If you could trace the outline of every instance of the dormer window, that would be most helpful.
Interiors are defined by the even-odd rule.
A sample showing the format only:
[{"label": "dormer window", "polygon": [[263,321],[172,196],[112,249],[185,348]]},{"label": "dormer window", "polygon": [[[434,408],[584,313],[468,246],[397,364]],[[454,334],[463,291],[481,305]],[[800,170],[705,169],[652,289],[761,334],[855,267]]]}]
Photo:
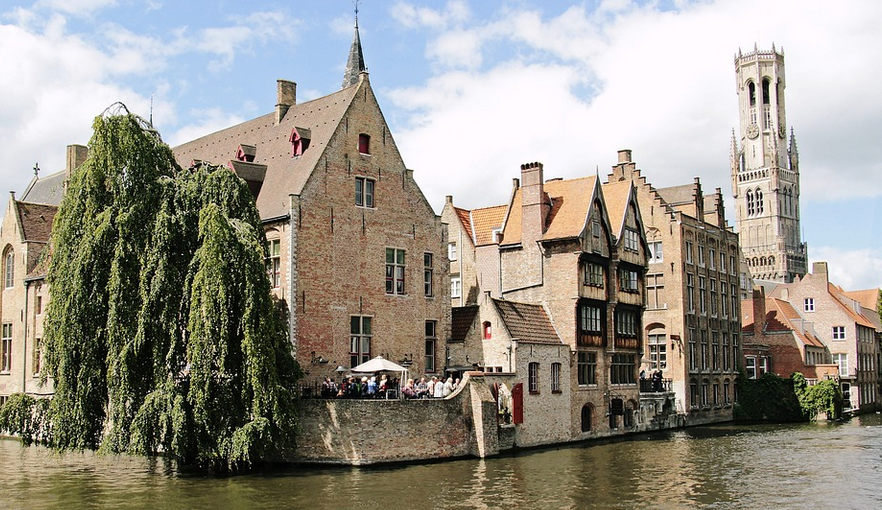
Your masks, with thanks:
[{"label": "dormer window", "polygon": [[370,136],[366,134],[362,133],[359,135],[358,150],[360,154],[370,155]]},{"label": "dormer window", "polygon": [[255,158],[256,152],[256,147],[251,145],[240,144],[238,148],[235,156],[238,161],[249,162],[253,162]]},{"label": "dormer window", "polygon": [[298,157],[302,155],[305,150],[309,147],[311,136],[311,131],[306,128],[302,128],[294,127],[289,137],[289,141],[291,144],[291,157]]}]

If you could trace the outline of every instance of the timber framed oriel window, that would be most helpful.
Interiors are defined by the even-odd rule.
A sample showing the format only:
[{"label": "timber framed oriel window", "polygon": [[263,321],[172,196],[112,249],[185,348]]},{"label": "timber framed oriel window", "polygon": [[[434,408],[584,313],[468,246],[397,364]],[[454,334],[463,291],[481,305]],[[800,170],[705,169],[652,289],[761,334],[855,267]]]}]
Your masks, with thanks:
[{"label": "timber framed oriel window", "polygon": [[355,177],[355,204],[360,207],[373,208],[375,207],[375,180],[365,177]]},{"label": "timber framed oriel window", "polygon": [[350,317],[350,366],[353,367],[370,360],[372,333],[372,316],[358,316],[354,315]]},{"label": "timber framed oriel window", "polygon": [[600,264],[592,262],[586,262],[583,267],[583,284],[587,286],[592,286],[602,288],[604,284],[603,268]]},{"label": "timber framed oriel window", "polygon": [[637,231],[630,229],[624,229],[624,249],[628,251],[637,252],[639,251],[639,235]]},{"label": "timber framed oriel window", "polygon": [[386,248],[385,263],[385,293],[391,295],[402,295],[406,294],[405,289],[405,250],[394,248]]}]

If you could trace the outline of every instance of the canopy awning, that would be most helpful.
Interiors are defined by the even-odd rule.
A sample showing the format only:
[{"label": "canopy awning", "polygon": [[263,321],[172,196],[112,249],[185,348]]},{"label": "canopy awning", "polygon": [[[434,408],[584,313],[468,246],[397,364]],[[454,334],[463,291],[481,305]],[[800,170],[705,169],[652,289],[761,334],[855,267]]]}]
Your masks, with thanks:
[{"label": "canopy awning", "polygon": [[352,368],[352,372],[365,373],[370,373],[383,371],[400,372],[406,372],[407,368],[404,367],[386,359],[381,356],[378,356],[370,360],[357,366]]}]

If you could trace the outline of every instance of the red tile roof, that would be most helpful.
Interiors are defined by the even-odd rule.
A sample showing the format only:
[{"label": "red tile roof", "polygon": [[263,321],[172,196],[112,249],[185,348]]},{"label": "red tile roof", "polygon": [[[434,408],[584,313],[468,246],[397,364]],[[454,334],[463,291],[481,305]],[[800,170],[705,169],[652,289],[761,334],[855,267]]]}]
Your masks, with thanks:
[{"label": "red tile roof", "polygon": [[471,210],[471,219],[473,223],[474,241],[476,246],[491,244],[495,244],[496,240],[493,234],[493,229],[501,229],[504,221],[507,210],[507,205],[494,206]]}]

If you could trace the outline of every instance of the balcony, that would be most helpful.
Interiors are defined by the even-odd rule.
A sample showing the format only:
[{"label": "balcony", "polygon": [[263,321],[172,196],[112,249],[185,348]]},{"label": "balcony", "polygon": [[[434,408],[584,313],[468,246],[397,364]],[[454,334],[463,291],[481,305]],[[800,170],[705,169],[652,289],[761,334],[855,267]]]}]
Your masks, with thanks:
[{"label": "balcony", "polygon": [[639,379],[639,393],[665,393],[673,391],[672,379],[656,379],[648,378],[648,379]]}]

